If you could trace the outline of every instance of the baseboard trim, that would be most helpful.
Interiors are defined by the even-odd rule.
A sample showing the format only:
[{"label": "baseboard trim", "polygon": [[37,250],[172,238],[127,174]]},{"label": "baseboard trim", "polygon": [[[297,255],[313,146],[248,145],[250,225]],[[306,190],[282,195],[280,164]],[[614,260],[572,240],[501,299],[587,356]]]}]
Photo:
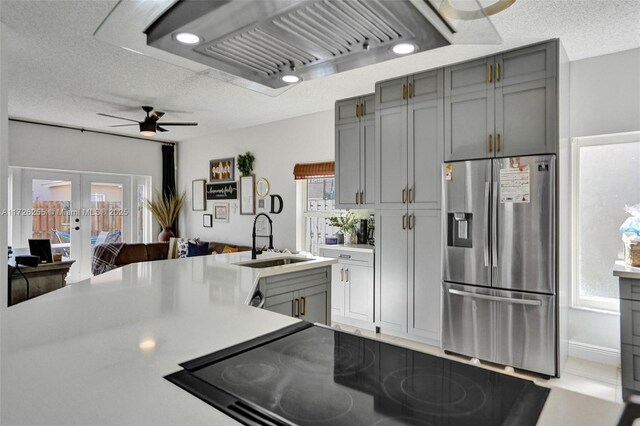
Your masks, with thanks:
[{"label": "baseboard trim", "polygon": [[618,367],[621,365],[621,355],[619,350],[575,341],[569,341],[568,346],[568,356],[587,360],[604,364],[611,365]]}]

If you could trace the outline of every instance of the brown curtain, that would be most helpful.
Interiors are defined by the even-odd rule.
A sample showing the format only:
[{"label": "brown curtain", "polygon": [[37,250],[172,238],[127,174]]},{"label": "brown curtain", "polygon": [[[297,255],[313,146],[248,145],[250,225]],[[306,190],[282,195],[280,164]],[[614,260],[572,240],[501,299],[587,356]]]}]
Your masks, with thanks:
[{"label": "brown curtain", "polygon": [[335,172],[335,164],[332,160],[331,162],[310,163],[302,164],[297,164],[295,165],[293,173],[296,180],[327,176],[334,176]]}]

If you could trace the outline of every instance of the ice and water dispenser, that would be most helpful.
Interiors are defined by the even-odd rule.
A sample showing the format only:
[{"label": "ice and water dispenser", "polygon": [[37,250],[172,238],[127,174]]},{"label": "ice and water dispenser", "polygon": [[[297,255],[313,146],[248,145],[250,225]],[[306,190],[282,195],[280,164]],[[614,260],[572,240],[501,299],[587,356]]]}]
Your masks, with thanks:
[{"label": "ice and water dispenser", "polygon": [[461,247],[472,248],[472,238],[473,214],[466,212],[450,212],[448,215],[447,244],[450,247]]}]

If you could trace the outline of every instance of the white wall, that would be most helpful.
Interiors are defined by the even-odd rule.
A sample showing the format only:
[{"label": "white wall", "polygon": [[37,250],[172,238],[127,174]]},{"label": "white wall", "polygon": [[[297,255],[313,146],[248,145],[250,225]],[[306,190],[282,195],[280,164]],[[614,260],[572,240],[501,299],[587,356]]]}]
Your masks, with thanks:
[{"label": "white wall", "polygon": [[[228,223],[214,222],[213,228],[202,228],[202,215],[213,211],[213,201],[207,201],[206,212],[199,211],[191,212],[191,180],[208,178],[209,160],[230,157],[249,151],[255,155],[254,172],[256,179],[263,176],[269,180],[272,194],[278,194],[283,198],[284,206],[282,213],[271,216],[273,220],[274,246],[279,249],[286,248],[295,249],[296,211],[296,188],[293,172],[294,165],[298,163],[334,161],[334,118],[333,111],[327,111],[220,134],[211,135],[205,139],[181,143],[178,164],[178,173],[179,190],[187,190],[186,207],[182,216],[181,235],[199,237],[204,240],[250,245],[253,216],[240,215],[237,201],[230,202],[230,219]],[[258,239],[258,245],[267,244],[267,239]],[[256,208],[256,213],[269,211],[269,204],[263,211]],[[236,181],[239,175],[236,168]]]},{"label": "white wall", "polygon": [[616,133],[640,130],[640,48],[612,54],[600,56],[577,61],[571,63],[571,132],[573,137]]},{"label": "white wall", "polygon": [[[571,120],[571,133],[572,137],[606,134],[640,130],[640,48],[627,51],[571,62],[571,96],[570,100]],[[620,331],[619,316],[591,311],[571,309],[569,316],[570,355],[598,359],[604,362],[619,361],[618,354],[620,347]]]}]

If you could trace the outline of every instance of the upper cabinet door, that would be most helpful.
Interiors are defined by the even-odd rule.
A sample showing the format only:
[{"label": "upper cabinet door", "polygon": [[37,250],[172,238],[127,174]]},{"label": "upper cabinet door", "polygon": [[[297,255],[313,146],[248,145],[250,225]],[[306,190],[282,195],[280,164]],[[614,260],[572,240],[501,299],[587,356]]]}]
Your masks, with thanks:
[{"label": "upper cabinet door", "polygon": [[336,184],[337,192],[336,207],[343,208],[357,208],[359,199],[360,185],[360,121],[354,121],[336,126],[335,147],[336,177]]},{"label": "upper cabinet door", "polygon": [[489,57],[450,66],[445,68],[445,97],[453,96],[477,92],[485,92],[494,87],[494,57]]},{"label": "upper cabinet door", "polygon": [[361,98],[360,104],[360,109],[359,114],[362,119],[375,119],[376,100],[376,96],[373,94]]},{"label": "upper cabinet door", "polygon": [[335,107],[335,121],[336,125],[339,124],[357,121],[359,114],[359,110],[360,98],[351,98],[349,99],[341,100],[336,102]]},{"label": "upper cabinet door", "polygon": [[392,108],[381,109],[376,112],[376,152],[380,155],[376,162],[376,178],[379,195],[376,207],[397,209],[406,207],[407,198],[407,106],[397,106]]},{"label": "upper cabinet door", "polygon": [[361,141],[361,186],[362,196],[361,203],[371,206],[374,206],[376,202],[376,159],[375,120],[372,116],[372,118],[361,121],[360,133]]},{"label": "upper cabinet door", "polygon": [[376,100],[376,109],[383,109],[395,107],[403,105],[407,103],[408,95],[408,81],[406,77],[403,77],[395,79],[377,83],[375,92]]},{"label": "upper cabinet door", "polygon": [[416,93],[417,96],[412,98],[408,111],[408,184],[409,190],[407,198],[410,208],[421,208],[436,209],[440,207],[441,191],[441,165],[443,161],[444,123],[444,101],[443,96],[444,86],[443,79],[444,71],[440,69],[429,73],[420,74],[423,78],[419,79],[415,75],[414,80],[416,89],[428,86],[419,84],[419,81],[428,82],[429,92],[424,91]]},{"label": "upper cabinet door", "polygon": [[409,103],[422,102],[422,101],[435,100],[444,96],[444,72],[442,68],[417,74],[416,74],[408,78],[408,95]]},{"label": "upper cabinet door", "polygon": [[496,87],[505,86],[556,77],[557,63],[557,39],[549,42],[500,54],[495,56],[494,73]]},{"label": "upper cabinet door", "polygon": [[556,78],[549,78],[540,80],[500,87],[496,89],[495,109],[496,119],[495,151],[497,156],[506,157],[550,153],[556,153],[556,129],[557,105],[555,88]]},{"label": "upper cabinet door", "polygon": [[495,152],[494,129],[494,89],[468,93],[445,97],[444,104],[445,113],[444,136],[445,144],[444,161],[451,161],[493,157]]}]

